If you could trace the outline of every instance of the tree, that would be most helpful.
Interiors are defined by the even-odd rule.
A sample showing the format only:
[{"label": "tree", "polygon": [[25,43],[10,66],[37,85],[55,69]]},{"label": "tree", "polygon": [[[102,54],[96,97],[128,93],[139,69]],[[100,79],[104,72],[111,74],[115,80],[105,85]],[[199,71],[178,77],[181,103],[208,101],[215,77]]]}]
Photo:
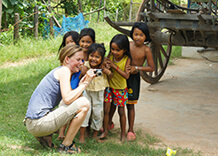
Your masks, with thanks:
[{"label": "tree", "polygon": [[2,0],[0,0],[0,34],[1,32],[1,25],[2,13]]},{"label": "tree", "polygon": [[82,5],[80,0],[78,0],[78,12],[83,12],[82,9]]}]

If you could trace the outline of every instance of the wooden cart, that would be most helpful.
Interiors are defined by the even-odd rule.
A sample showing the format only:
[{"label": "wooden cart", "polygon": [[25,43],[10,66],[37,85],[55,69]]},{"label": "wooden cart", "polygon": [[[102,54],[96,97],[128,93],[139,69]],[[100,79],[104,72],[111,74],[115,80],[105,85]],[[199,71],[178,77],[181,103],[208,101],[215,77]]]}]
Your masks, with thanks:
[{"label": "wooden cart", "polygon": [[[188,46],[209,48],[213,48],[218,49],[218,32],[217,9],[217,0],[214,1],[210,0],[189,0],[188,4],[189,8],[179,6],[175,4],[168,0],[143,0],[138,10],[136,17],[136,21],[141,21],[146,22],[149,28],[151,37],[153,41],[148,45],[150,46],[155,64],[155,72],[141,72],[141,77],[147,82],[153,84],[159,81],[163,75],[165,71],[171,55],[172,46]],[[111,21],[109,17],[105,17],[105,19],[112,27],[125,34],[130,36],[130,31],[124,27],[126,26],[132,26],[135,22],[115,22]],[[191,5],[199,6],[196,8],[190,8]]]}]

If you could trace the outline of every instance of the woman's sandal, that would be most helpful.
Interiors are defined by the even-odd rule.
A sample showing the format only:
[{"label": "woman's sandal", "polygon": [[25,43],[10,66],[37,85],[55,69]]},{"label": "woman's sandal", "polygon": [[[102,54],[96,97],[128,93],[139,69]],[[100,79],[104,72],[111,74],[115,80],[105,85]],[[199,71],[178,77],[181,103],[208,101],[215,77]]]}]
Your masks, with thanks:
[{"label": "woman's sandal", "polygon": [[81,150],[75,146],[74,147],[75,142],[73,140],[73,142],[70,146],[66,146],[62,144],[59,145],[59,146],[58,152],[64,152],[68,154],[76,154],[81,153]]}]

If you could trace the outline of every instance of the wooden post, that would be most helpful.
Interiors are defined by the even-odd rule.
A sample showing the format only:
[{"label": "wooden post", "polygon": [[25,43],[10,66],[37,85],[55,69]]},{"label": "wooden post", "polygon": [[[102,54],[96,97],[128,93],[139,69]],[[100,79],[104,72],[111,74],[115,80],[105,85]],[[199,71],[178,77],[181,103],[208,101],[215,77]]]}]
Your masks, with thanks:
[{"label": "wooden post", "polygon": [[208,14],[211,15],[212,9],[212,0],[209,0],[209,9]]},{"label": "wooden post", "polygon": [[217,0],[215,2],[215,7],[216,5],[215,10],[215,15],[217,15]]},{"label": "wooden post", "polygon": [[[100,11],[98,11],[98,13],[97,24],[99,21]],[[102,0],[100,0],[99,9],[100,9],[102,4]]]},{"label": "wooden post", "polygon": [[[104,0],[104,8],[106,7],[106,0]],[[104,18],[106,16],[106,12],[105,9],[104,9]],[[102,20],[105,21],[105,20]],[[105,19],[103,18],[103,19]]]},{"label": "wooden post", "polygon": [[154,0],[151,0],[150,3],[150,8],[153,12],[155,8],[154,7],[154,3],[155,5]]},{"label": "wooden post", "polygon": [[82,5],[80,0],[76,0],[78,1],[78,10],[79,14],[81,12],[83,12],[82,9]]},{"label": "wooden post", "polygon": [[0,0],[0,34],[1,32],[1,25],[2,21],[1,23],[2,19],[2,0]]},{"label": "wooden post", "polygon": [[34,36],[37,40],[38,38],[38,6],[35,6],[34,9]]},{"label": "wooden post", "polygon": [[[92,15],[90,13],[90,17],[89,21],[91,22],[91,17]],[[91,7],[90,12],[92,12],[92,8]]]},{"label": "wooden post", "polygon": [[129,21],[131,21],[132,8],[133,0],[130,1],[130,6],[129,17]]},{"label": "wooden post", "polygon": [[[54,35],[53,26],[53,21],[52,17],[49,18],[50,30],[50,35],[53,36]],[[50,0],[48,0],[48,4],[49,12],[51,13],[52,12],[51,9],[51,5]]]},{"label": "wooden post", "polygon": [[116,11],[116,16],[115,20],[117,23],[118,15],[118,7]]},{"label": "wooden post", "polygon": [[15,43],[19,38],[19,21],[20,21],[19,17],[19,13],[15,13],[15,20],[14,33],[14,37]]}]

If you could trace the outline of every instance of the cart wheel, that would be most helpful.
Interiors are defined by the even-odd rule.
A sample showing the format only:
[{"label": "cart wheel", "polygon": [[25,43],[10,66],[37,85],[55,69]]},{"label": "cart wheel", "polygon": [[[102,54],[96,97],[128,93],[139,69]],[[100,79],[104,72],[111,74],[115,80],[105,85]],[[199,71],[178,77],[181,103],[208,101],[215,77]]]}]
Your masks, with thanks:
[{"label": "cart wheel", "polygon": [[146,2],[147,4],[149,0],[143,0],[140,5],[138,11],[136,15],[136,21],[140,21],[143,20],[143,16],[141,16],[141,12],[145,12],[144,11],[146,7],[145,6]]},{"label": "cart wheel", "polygon": [[[161,78],[165,71],[169,61],[172,47],[172,45],[168,43],[165,47],[161,44],[160,43],[156,43],[152,41],[150,44],[150,46],[153,56],[155,66],[155,70],[152,72],[140,72],[142,79],[149,83],[153,84],[159,81],[160,77]],[[147,65],[147,62],[146,63]]]}]

